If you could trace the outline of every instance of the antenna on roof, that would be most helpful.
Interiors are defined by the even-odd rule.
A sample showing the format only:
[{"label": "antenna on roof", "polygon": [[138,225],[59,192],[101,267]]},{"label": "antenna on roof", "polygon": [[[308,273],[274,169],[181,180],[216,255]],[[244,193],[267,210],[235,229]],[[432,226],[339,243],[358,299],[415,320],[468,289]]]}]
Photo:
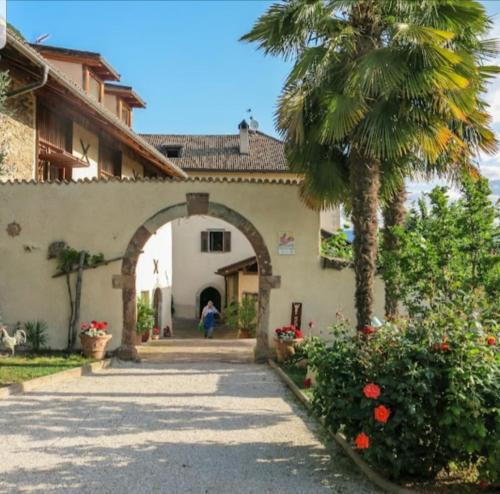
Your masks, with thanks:
[{"label": "antenna on roof", "polygon": [[34,44],[41,44],[46,41],[46,40],[50,38],[50,34],[46,33],[46,34],[41,35],[36,38],[34,42]]},{"label": "antenna on roof", "polygon": [[255,131],[259,128],[259,124],[257,120],[255,120],[251,114],[252,113],[252,109],[250,108],[245,111],[249,114],[249,126],[251,130]]}]

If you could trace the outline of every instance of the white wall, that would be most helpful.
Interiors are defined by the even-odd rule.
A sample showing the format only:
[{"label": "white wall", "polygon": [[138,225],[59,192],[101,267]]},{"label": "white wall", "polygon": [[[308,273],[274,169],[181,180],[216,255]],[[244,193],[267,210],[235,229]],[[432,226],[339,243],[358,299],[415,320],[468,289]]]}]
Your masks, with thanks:
[{"label": "white wall", "polygon": [[[172,273],[172,228],[170,223],[158,229],[156,234],[152,235],[144,247],[143,252],[139,258],[136,270],[136,289],[138,294],[145,291],[149,292],[149,300],[153,303],[153,295],[156,288],[162,289],[162,305],[161,324],[162,328],[167,325],[172,327],[171,317]],[[158,261],[158,273],[155,273],[155,260]]]},{"label": "white wall", "polygon": [[[225,299],[225,291],[224,278],[214,272],[222,267],[255,255],[252,247],[244,235],[233,226],[223,221],[214,218],[199,216],[194,216],[189,218],[183,218],[172,222],[173,251],[173,294],[176,317],[191,318],[198,316],[197,295],[204,288],[212,286],[220,291],[222,304]],[[231,252],[201,252],[201,232],[209,229],[223,229],[231,232]]]},{"label": "white wall", "polygon": [[72,172],[72,178],[76,180],[80,179],[98,177],[99,140],[97,135],[89,131],[76,123],[73,123],[73,150],[72,154],[85,161],[84,152],[82,145],[82,141],[86,148],[89,146],[87,154],[88,161],[90,163],[88,167],[78,168],[74,168]]},{"label": "white wall", "polygon": [[[51,242],[64,240],[74,249],[85,249],[92,253],[102,252],[107,259],[123,255],[137,228],[158,212],[169,206],[185,202],[187,193],[210,193],[210,202],[222,204],[238,212],[256,227],[262,236],[269,250],[274,275],[281,278],[281,287],[271,290],[269,313],[269,342],[274,338],[274,328],[290,323],[291,302],[303,302],[303,321],[315,320],[317,334],[334,321],[336,312],[341,311],[353,321],[354,317],[354,272],[350,269],[339,271],[321,268],[319,256],[319,214],[306,208],[300,198],[297,185],[235,182],[145,181],[61,183],[0,183],[0,194],[7,207],[0,207],[0,309],[5,323],[14,325],[17,321],[44,320],[49,324],[49,344],[54,348],[65,348],[69,307],[64,277],[53,278],[57,262],[47,259],[47,250]],[[84,274],[81,321],[108,320],[113,337],[110,350],[120,345],[123,319],[122,290],[113,287],[113,275],[121,275],[121,262],[113,262],[106,266],[88,270]],[[278,255],[278,240],[282,231],[295,231],[296,251],[294,255]],[[375,294],[375,315],[383,315],[383,283],[377,279]],[[15,220],[21,227],[20,236],[10,237],[6,227]],[[199,248],[199,239],[184,246],[195,251]],[[176,284],[175,271],[172,282]]]}]

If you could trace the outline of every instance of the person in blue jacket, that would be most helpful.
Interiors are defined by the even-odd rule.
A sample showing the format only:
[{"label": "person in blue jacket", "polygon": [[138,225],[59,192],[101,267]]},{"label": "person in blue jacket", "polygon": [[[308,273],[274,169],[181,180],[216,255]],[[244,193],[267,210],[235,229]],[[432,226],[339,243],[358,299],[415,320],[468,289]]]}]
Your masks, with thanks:
[{"label": "person in blue jacket", "polygon": [[213,338],[213,333],[215,325],[215,316],[220,313],[215,307],[212,301],[208,301],[207,305],[203,309],[200,322],[203,323],[204,328],[204,332],[205,338]]}]

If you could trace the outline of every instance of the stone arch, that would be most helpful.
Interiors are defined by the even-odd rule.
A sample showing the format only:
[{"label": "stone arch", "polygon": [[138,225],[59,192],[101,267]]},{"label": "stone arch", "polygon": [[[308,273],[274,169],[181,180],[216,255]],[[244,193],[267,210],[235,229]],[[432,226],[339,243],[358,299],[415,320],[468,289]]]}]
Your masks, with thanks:
[{"label": "stone arch", "polygon": [[186,194],[186,202],[173,205],[161,210],[144,222],[134,233],[125,251],[122,262],[120,283],[122,291],[123,317],[123,326],[121,347],[117,351],[117,356],[124,360],[139,360],[135,344],[136,298],[136,267],[139,256],[148,239],[160,227],[176,219],[196,215],[204,215],[213,217],[226,221],[241,231],[251,244],[255,252],[259,268],[259,304],[257,338],[255,357],[257,361],[265,361],[269,355],[268,337],[270,289],[280,287],[280,277],[273,276],[273,272],[270,254],[263,237],[251,222],[236,211],[222,204],[209,201],[209,194],[203,193]]}]

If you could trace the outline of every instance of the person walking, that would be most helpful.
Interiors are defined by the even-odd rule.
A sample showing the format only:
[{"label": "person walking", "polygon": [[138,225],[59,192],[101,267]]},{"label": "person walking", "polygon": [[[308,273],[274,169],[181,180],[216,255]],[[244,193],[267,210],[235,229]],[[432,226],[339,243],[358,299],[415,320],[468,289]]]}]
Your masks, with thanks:
[{"label": "person walking", "polygon": [[204,332],[205,338],[213,338],[213,334],[215,323],[215,316],[220,313],[215,307],[212,301],[208,301],[207,305],[203,309],[201,316],[200,323],[202,323],[204,327]]}]

